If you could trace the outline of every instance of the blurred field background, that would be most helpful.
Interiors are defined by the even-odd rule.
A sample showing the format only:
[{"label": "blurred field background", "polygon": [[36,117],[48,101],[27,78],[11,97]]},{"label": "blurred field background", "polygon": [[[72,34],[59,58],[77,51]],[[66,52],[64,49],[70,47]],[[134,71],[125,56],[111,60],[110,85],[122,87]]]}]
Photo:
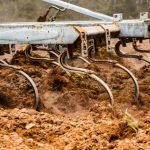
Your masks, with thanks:
[{"label": "blurred field background", "polygon": [[[66,1],[75,4],[97,11],[110,15],[114,13],[122,13],[124,14],[124,18],[138,18],[139,16],[139,12],[148,11],[150,12],[150,0],[64,0]],[[8,22],[17,21],[15,22],[22,21],[36,21],[38,17],[39,16],[44,14],[48,8],[49,4],[40,0],[0,0],[0,22]],[[58,19],[61,20],[77,20],[82,18],[83,19],[87,20],[87,17],[84,16],[79,14],[68,11],[65,12],[59,15]],[[54,12],[52,11],[50,17]]]}]

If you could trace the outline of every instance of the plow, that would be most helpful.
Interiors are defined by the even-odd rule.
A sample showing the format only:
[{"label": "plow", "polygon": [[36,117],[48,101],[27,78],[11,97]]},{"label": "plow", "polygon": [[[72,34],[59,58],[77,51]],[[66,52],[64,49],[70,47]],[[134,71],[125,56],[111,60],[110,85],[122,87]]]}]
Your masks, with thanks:
[{"label": "plow", "polygon": [[[150,39],[150,19],[148,19],[148,13],[140,13],[140,19],[124,20],[122,14],[114,14],[113,17],[105,15],[101,13],[95,12],[88,9],[77,6],[70,3],[65,2],[61,0],[42,0],[52,5],[45,14],[37,19],[37,22],[3,23],[0,24],[0,45],[9,45],[9,52],[13,57],[17,52],[16,45],[25,45],[21,51],[23,51],[25,55],[26,59],[32,62],[46,62],[58,66],[66,72],[69,77],[73,73],[86,75],[93,80],[99,83],[98,84],[104,88],[107,93],[109,97],[109,101],[112,106],[115,104],[115,98],[112,93],[112,91],[108,84],[99,77],[96,72],[87,68],[81,68],[74,66],[72,66],[70,62],[74,59],[79,59],[88,65],[93,64],[102,64],[109,65],[122,70],[129,75],[133,82],[134,86],[134,99],[138,106],[139,104],[139,97],[140,93],[137,79],[133,73],[127,68],[115,60],[98,58],[101,48],[105,47],[105,50],[108,54],[113,51],[117,57],[121,58],[125,58],[136,59],[140,61],[143,61],[149,64],[150,60],[149,58],[145,58],[142,54],[145,53],[150,53],[150,50],[140,49],[139,45],[143,43],[144,40]],[[39,95],[38,90],[35,83],[24,70],[21,66],[15,66],[11,64],[3,59],[0,59],[0,68],[7,68],[11,69],[21,75],[25,77],[32,87],[34,92],[35,97],[33,101],[33,108],[37,109],[39,102]],[[89,21],[56,21],[58,14],[68,10],[74,11],[76,12],[93,18],[95,20]],[[132,44],[133,48],[136,52],[141,53],[140,55],[132,54],[123,52],[122,47],[126,47],[128,44]],[[47,57],[33,55],[36,50],[43,51],[47,53]],[[51,9],[55,9],[56,13],[48,20],[47,17]],[[111,43],[114,38],[117,42],[113,49]],[[0,49],[0,54],[4,59],[5,54],[4,50]]]}]

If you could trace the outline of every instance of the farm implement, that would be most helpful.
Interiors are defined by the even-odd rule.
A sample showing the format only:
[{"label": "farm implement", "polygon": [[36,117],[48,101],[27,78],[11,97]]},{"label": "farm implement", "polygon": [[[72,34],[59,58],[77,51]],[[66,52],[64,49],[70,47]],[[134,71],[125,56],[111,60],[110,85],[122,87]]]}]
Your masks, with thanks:
[{"label": "farm implement", "polygon": [[[38,18],[38,22],[10,23],[0,23],[0,45],[9,45],[10,50],[10,54],[14,55],[17,51],[15,48],[16,45],[20,45],[24,44],[26,45],[23,50],[27,59],[34,62],[46,62],[51,63],[60,67],[69,75],[72,73],[83,74],[96,81],[105,89],[109,96],[111,106],[115,105],[114,104],[114,98],[110,88],[100,77],[98,77],[96,72],[90,69],[82,68],[71,66],[69,62],[74,59],[79,59],[88,64],[105,64],[111,65],[122,70],[130,76],[133,82],[135,90],[134,95],[135,100],[139,105],[139,87],[138,82],[136,78],[132,72],[124,66],[120,64],[115,60],[107,59],[103,60],[96,57],[103,46],[108,54],[113,50],[118,57],[138,59],[140,61],[144,61],[150,64],[150,60],[142,55],[131,54],[123,52],[121,48],[126,46],[131,43],[135,51],[142,53],[150,53],[150,50],[139,49],[139,45],[144,41],[150,38],[150,19],[148,19],[148,13],[140,13],[140,19],[124,20],[122,14],[115,14],[111,17],[100,13],[65,2],[61,0],[42,0],[49,3],[52,4],[51,5],[46,13]],[[58,14],[68,10],[75,11],[75,12],[91,17],[95,19],[94,21],[56,21]],[[37,109],[39,101],[39,96],[37,88],[34,82],[23,70],[23,68],[9,64],[5,61],[1,59],[0,62],[0,67],[11,68],[9,69],[15,70],[22,75],[29,81],[33,88],[35,94],[35,98],[33,107]],[[45,51],[49,57],[43,57],[39,55],[36,57],[32,55],[36,50]],[[47,17],[51,9],[55,9],[56,13],[48,20]],[[114,48],[112,48],[111,43],[115,38],[117,42]],[[1,55],[5,55],[2,48],[0,51]],[[39,44],[40,48],[38,49]]]}]

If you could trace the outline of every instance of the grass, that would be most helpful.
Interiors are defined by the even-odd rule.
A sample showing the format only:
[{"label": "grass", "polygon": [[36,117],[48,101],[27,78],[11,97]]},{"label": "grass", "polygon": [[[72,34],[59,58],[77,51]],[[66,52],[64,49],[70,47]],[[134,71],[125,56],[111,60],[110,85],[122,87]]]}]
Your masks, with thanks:
[{"label": "grass", "polygon": [[134,117],[130,115],[132,114],[129,114],[127,108],[125,112],[123,112],[123,119],[127,126],[131,128],[135,133],[138,133],[139,129],[138,122],[134,119],[136,118],[132,118]]}]

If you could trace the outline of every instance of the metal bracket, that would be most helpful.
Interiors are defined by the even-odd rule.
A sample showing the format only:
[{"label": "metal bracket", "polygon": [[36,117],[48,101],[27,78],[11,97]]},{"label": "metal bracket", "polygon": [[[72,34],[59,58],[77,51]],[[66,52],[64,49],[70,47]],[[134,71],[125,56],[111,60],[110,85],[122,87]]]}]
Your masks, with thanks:
[{"label": "metal bracket", "polygon": [[107,29],[105,30],[106,40],[106,48],[107,52],[110,52],[111,48],[111,34],[109,29]]},{"label": "metal bracket", "polygon": [[17,51],[16,52],[15,45],[13,44],[9,44],[9,51],[11,55],[15,55]]},{"label": "metal bracket", "polygon": [[88,49],[89,47],[93,50],[91,51],[96,51],[95,48],[95,40],[93,39],[89,39],[91,40],[88,40],[89,45]]},{"label": "metal bracket", "polygon": [[111,48],[111,34],[109,29],[103,25],[100,25],[103,29],[105,31],[106,45],[106,51],[109,52],[110,52]]},{"label": "metal bracket", "polygon": [[82,27],[76,26],[75,28],[80,35],[81,43],[81,53],[82,57],[88,57],[88,45],[87,34]]},{"label": "metal bracket", "polygon": [[120,22],[119,21],[123,20],[123,14],[121,13],[116,13],[118,14],[113,14],[114,21]]},{"label": "metal bracket", "polygon": [[142,20],[149,19],[149,13],[147,12],[141,12],[140,15],[140,19]]}]

